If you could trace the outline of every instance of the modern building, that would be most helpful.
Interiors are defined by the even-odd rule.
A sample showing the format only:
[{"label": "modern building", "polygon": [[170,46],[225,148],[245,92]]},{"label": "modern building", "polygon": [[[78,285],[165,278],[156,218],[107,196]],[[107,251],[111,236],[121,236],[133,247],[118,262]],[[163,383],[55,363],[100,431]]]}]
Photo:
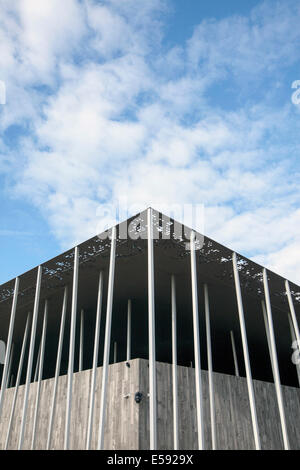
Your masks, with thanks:
[{"label": "modern building", "polygon": [[0,449],[290,449],[300,449],[300,382],[299,349],[300,287],[210,239],[149,208],[138,215],[0,286],[0,340],[6,344],[4,363],[0,368],[1,375],[0,408]]}]

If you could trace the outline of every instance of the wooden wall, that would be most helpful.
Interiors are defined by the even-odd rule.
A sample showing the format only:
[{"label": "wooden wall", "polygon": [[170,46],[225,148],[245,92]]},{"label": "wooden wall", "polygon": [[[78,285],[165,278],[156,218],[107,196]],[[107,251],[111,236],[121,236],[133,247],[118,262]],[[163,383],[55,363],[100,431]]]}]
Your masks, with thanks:
[{"label": "wooden wall", "polygon": [[[139,372],[139,360],[130,361],[130,369],[123,363],[112,364],[109,368],[105,436],[104,444],[106,449],[134,449],[138,447],[138,417],[139,409],[132,397],[136,390]],[[89,402],[89,393],[91,382],[91,370],[74,373],[73,384],[70,441],[70,449],[85,449]],[[49,417],[54,379],[42,380],[37,434],[36,449],[44,449],[47,441]],[[66,405],[67,375],[60,377],[57,396],[57,403],[53,430],[52,449],[63,449]],[[19,390],[15,415],[9,449],[17,449],[23,404],[24,385]],[[30,449],[36,392],[36,382],[30,388],[27,419],[25,433],[24,449]],[[0,450],[4,446],[7,430],[7,425],[9,417],[14,388],[7,390],[3,408],[0,429]],[[98,432],[102,368],[97,369],[97,381],[94,414],[92,448],[96,448]],[[131,398],[122,398],[129,393]]]},{"label": "wooden wall", "polygon": [[[110,365],[109,371],[105,436],[105,449],[147,449],[149,445],[148,361],[136,359],[130,362],[130,368],[124,362]],[[222,449],[253,449],[254,445],[252,431],[246,380],[223,374],[214,373],[217,438],[217,448]],[[257,411],[263,449],[282,449],[282,444],[278,411],[274,385],[264,382],[254,381]],[[196,449],[197,441],[194,376],[194,369],[178,366],[180,449]],[[91,378],[91,370],[74,373],[71,422],[70,449],[84,449],[85,445]],[[159,449],[172,449],[172,383],[171,368],[169,364],[157,363],[157,425]],[[300,449],[300,389],[283,387],[284,396],[290,442],[293,449]],[[44,449],[47,437],[49,416],[53,385],[53,378],[42,382],[36,445],[36,449]],[[67,376],[62,376],[59,380],[56,411],[54,425],[52,448],[59,449],[63,448]],[[208,387],[207,372],[202,371],[205,436],[206,448],[211,448]],[[15,415],[9,449],[16,449],[18,441],[23,402],[24,385],[19,390]],[[35,401],[36,382],[30,389],[24,448],[30,448]],[[0,450],[4,445],[14,388],[7,390],[2,415],[0,430]],[[101,378],[101,368],[98,369],[92,447],[95,448],[98,431]],[[144,395],[140,404],[135,403],[134,396],[137,391],[141,391]],[[129,399],[124,397],[130,393]]]},{"label": "wooden wall", "polygon": [[[214,381],[216,420],[217,448],[226,450],[243,449],[254,449],[254,443],[246,379],[214,372]],[[254,386],[258,419],[262,446],[264,450],[283,449],[278,409],[274,384],[254,380]],[[197,434],[195,390],[195,369],[178,366],[179,431],[179,444],[181,449],[197,449]],[[171,365],[157,363],[158,437],[159,449],[172,449],[172,421],[173,417],[172,402],[172,375]],[[289,436],[291,448],[300,450],[300,389],[283,386],[283,392]],[[202,383],[204,415],[205,449],[211,449],[211,435],[209,405],[208,376],[207,371],[202,371]],[[140,449],[149,449],[149,432],[148,403],[144,402],[141,409],[142,419],[142,426],[140,430]],[[141,366],[140,377],[142,389],[148,390],[148,370],[142,361]]]}]

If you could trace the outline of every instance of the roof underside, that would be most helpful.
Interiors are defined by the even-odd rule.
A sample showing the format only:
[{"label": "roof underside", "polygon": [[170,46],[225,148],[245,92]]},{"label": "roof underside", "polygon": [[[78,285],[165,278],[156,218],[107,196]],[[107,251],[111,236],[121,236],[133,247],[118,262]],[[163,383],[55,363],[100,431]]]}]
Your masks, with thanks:
[{"label": "roof underside", "polygon": [[[183,227],[186,238],[176,239],[174,227],[176,223],[160,213],[153,211],[156,238],[154,244],[156,328],[157,360],[169,362],[171,358],[170,276],[175,273],[177,282],[178,340],[179,363],[188,364],[193,359],[190,254],[187,243],[191,229]],[[112,341],[117,341],[119,358],[124,360],[126,344],[126,314],[127,300],[132,298],[133,306],[132,357],[148,357],[147,306],[147,229],[146,211],[117,226],[117,239]],[[198,248],[196,252],[197,264],[200,322],[200,333],[202,366],[206,369],[205,332],[203,290],[204,283],[208,284],[210,301],[214,369],[220,372],[233,373],[233,365],[229,331],[234,331],[239,355],[242,359],[242,352],[232,265],[232,251],[197,232]],[[263,297],[262,267],[245,257],[238,255],[238,263],[244,306],[250,356],[254,378],[271,380],[271,369],[261,307]],[[103,306],[103,318],[106,304],[107,278],[110,250],[110,240],[104,236],[108,231],[79,245],[80,257],[78,301],[78,312],[82,307],[85,311],[86,324],[92,325],[85,330],[85,344],[93,343],[93,339],[99,270],[103,270],[105,274]],[[45,359],[45,375],[51,377],[54,367],[64,285],[69,285],[72,292],[73,264],[74,249],[72,249],[42,264],[41,311],[44,299],[49,299],[48,342],[48,352]],[[291,339],[287,314],[289,310],[283,277],[268,271],[272,309],[282,382],[294,386],[296,379],[295,367],[291,361]],[[33,309],[37,269],[35,268],[20,276],[20,288],[14,337],[14,341],[18,348],[22,340],[27,313]],[[7,336],[14,285],[14,279],[0,286],[0,337],[5,340]],[[300,287],[290,283],[296,314],[299,321],[300,311]],[[85,357],[86,369],[90,365],[92,352],[87,350]],[[38,336],[42,327],[42,316],[40,311],[38,325]],[[129,237],[121,239],[121,235],[128,226]],[[67,358],[68,336],[66,332],[64,346]],[[104,328],[100,328],[102,343]],[[68,333],[70,317],[65,328]],[[241,358],[240,365],[243,375],[243,362]],[[100,356],[103,349],[100,344]],[[63,368],[67,368],[66,359]]]}]

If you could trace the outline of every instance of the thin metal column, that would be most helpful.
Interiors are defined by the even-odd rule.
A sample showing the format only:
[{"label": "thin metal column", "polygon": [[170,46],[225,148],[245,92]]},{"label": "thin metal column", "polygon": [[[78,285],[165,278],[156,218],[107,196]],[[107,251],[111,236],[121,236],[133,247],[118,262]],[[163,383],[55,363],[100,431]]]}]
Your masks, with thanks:
[{"label": "thin metal column", "polygon": [[211,335],[210,314],[209,299],[208,288],[207,284],[204,284],[204,291],[205,309],[206,331],[207,352],[208,366],[209,393],[210,409],[211,432],[212,442],[212,450],[216,450],[216,435],[215,412],[214,387],[213,376],[213,362],[212,358]]},{"label": "thin metal column", "polygon": [[114,352],[113,359],[113,363],[116,363],[117,361],[117,343],[115,340],[114,345]]},{"label": "thin metal column", "polygon": [[285,286],[289,304],[290,312],[291,317],[294,329],[294,331],[297,341],[299,352],[300,350],[300,336],[298,324],[294,307],[291,293],[289,283],[286,279],[285,284]]},{"label": "thin metal column", "polygon": [[128,300],[127,315],[127,346],[126,361],[130,361],[131,357],[131,323],[132,307],[132,303],[131,299]]},{"label": "thin metal column", "polygon": [[256,409],[254,392],[251,369],[248,347],[247,337],[244,314],[240,283],[238,270],[237,263],[237,257],[236,253],[233,253],[232,262],[233,260],[233,266],[235,285],[237,301],[240,326],[242,341],[244,361],[245,365],[250,406],[252,422],[252,424],[256,450],[260,450],[261,446],[259,432]]},{"label": "thin metal column", "polygon": [[148,231],[147,235],[148,249],[148,324],[149,346],[149,410],[150,432],[150,450],[157,450],[157,413],[156,380],[156,356],[155,333],[155,309],[154,276],[154,247],[153,238],[154,240],[153,231],[153,213],[152,208],[148,208],[147,213],[147,221]]},{"label": "thin metal column", "polygon": [[38,382],[37,386],[36,399],[34,416],[33,427],[32,437],[31,450],[34,450],[35,446],[36,438],[36,433],[38,417],[40,398],[41,383],[43,374],[44,356],[45,349],[46,335],[47,324],[48,310],[48,299],[45,302],[44,315],[43,326],[42,333],[39,366]]},{"label": "thin metal column", "polygon": [[42,274],[42,266],[39,266],[37,276],[35,297],[34,304],[33,317],[31,330],[30,347],[29,351],[27,368],[26,381],[24,395],[23,409],[19,439],[18,450],[21,450],[23,445],[24,439],[24,434],[26,421],[28,402],[29,391],[32,373],[32,366],[35,343],[36,329],[38,315],[40,295],[40,291]]},{"label": "thin metal column", "polygon": [[38,378],[38,374],[40,361],[41,348],[42,340],[41,338],[39,346],[37,359],[36,363],[35,374],[34,372],[34,377],[33,381],[36,382],[37,382]]},{"label": "thin metal column", "polygon": [[4,450],[7,450],[8,445],[10,436],[12,423],[14,415],[19,386],[21,378],[26,347],[29,328],[30,320],[30,312],[27,317],[27,319],[24,333],[22,346],[19,363],[17,377],[15,387],[13,400],[8,427],[7,435]]},{"label": "thin metal column", "polygon": [[203,413],[202,385],[201,370],[200,346],[199,325],[198,298],[197,285],[197,272],[196,263],[195,240],[195,233],[191,231],[190,242],[191,275],[192,293],[193,319],[194,350],[195,364],[195,375],[196,397],[197,420],[198,440],[198,446],[199,450],[204,450],[204,436]]},{"label": "thin metal column", "polygon": [[98,437],[98,450],[102,450],[104,443],[104,430],[105,422],[106,402],[107,386],[108,370],[110,350],[111,334],[112,312],[113,301],[114,281],[115,264],[116,244],[116,227],[113,227],[111,239],[110,262],[109,272],[107,301],[106,320],[105,336],[104,353],[102,373],[102,385],[100,407],[99,432]]},{"label": "thin metal column", "polygon": [[94,409],[95,397],[96,381],[98,361],[99,344],[99,340],[101,320],[102,303],[103,293],[103,271],[100,271],[99,280],[98,290],[97,307],[96,319],[95,334],[94,343],[93,364],[91,385],[90,394],[89,414],[88,421],[87,435],[86,444],[86,450],[89,450],[91,446],[92,434],[93,423]]},{"label": "thin metal column", "polygon": [[76,331],[77,300],[78,292],[78,282],[79,260],[79,249],[77,245],[74,251],[74,263],[73,284],[72,297],[71,318],[70,337],[69,352],[68,375],[67,393],[66,414],[65,428],[64,445],[64,449],[67,450],[69,449],[70,435],[70,421],[71,415],[72,393],[74,366],[75,335]]},{"label": "thin metal column", "polygon": [[9,366],[7,375],[7,379],[6,383],[5,388],[9,388],[10,384],[10,380],[11,374],[12,365],[14,353],[14,343],[12,343],[10,356],[9,359]]},{"label": "thin metal column", "polygon": [[[292,320],[290,315],[288,315],[288,318],[291,335],[292,343],[297,342],[297,341],[294,329]],[[295,364],[297,373],[299,388],[300,386],[300,364],[296,363],[298,364]]]},{"label": "thin metal column", "polygon": [[[298,324],[295,311],[292,297],[290,289],[289,283],[286,279],[285,284],[286,294],[287,294],[290,312],[290,316],[289,314],[288,317],[290,328],[292,338],[292,342],[296,341],[296,343],[298,347],[299,353],[300,351],[300,336]],[[296,364],[297,376],[298,376],[299,388],[300,386],[300,365]]]},{"label": "thin metal column", "polygon": [[289,444],[286,423],[284,407],[282,392],[281,387],[279,370],[277,356],[275,339],[273,322],[269,290],[268,284],[267,273],[266,269],[264,267],[263,272],[263,277],[265,298],[267,314],[270,339],[270,344],[271,348],[273,365],[274,373],[274,380],[279,410],[284,448],[285,450],[289,450]]},{"label": "thin metal column", "polygon": [[178,387],[177,364],[177,319],[176,296],[176,280],[174,274],[171,277],[171,294],[172,316],[172,369],[173,409],[173,434],[174,450],[179,450],[179,437],[178,414]]},{"label": "thin metal column", "polygon": [[5,360],[2,378],[1,384],[0,397],[0,421],[1,419],[2,409],[7,381],[8,373],[9,360],[10,358],[12,341],[14,326],[16,312],[18,295],[19,289],[19,279],[18,276],[15,280],[14,293],[12,305],[8,335],[6,349]]},{"label": "thin metal column", "polygon": [[232,349],[234,363],[235,373],[236,376],[239,377],[239,369],[237,357],[235,342],[234,334],[232,330],[231,329],[230,333]]},{"label": "thin metal column", "polygon": [[85,310],[81,309],[80,320],[80,342],[79,361],[79,371],[81,372],[83,369],[83,358],[84,340],[84,311]]},{"label": "thin metal column", "polygon": [[49,450],[50,448],[53,429],[53,423],[56,405],[56,400],[58,384],[58,380],[60,372],[61,364],[61,360],[63,344],[65,324],[65,320],[67,307],[68,291],[67,285],[64,290],[64,294],[62,310],[60,326],[60,330],[59,337],[57,354],[55,375],[53,391],[52,400],[48,430],[47,445],[46,449]]},{"label": "thin metal column", "polygon": [[274,369],[272,353],[270,338],[270,335],[268,321],[267,313],[266,309],[265,302],[263,299],[261,303],[262,305],[262,307],[264,322],[266,334],[268,346],[270,358],[272,370],[273,378],[275,377],[275,373]]}]

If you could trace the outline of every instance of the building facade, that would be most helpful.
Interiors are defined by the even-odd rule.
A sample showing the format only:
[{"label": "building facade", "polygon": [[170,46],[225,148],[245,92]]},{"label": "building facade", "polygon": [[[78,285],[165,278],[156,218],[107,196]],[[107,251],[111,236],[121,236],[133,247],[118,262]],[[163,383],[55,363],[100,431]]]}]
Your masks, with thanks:
[{"label": "building facade", "polygon": [[145,211],[18,277],[0,286],[0,339],[5,345],[4,365],[0,365],[1,379],[0,402],[0,449],[293,449],[300,449],[300,387],[299,345],[300,287],[191,229],[150,208]]}]

